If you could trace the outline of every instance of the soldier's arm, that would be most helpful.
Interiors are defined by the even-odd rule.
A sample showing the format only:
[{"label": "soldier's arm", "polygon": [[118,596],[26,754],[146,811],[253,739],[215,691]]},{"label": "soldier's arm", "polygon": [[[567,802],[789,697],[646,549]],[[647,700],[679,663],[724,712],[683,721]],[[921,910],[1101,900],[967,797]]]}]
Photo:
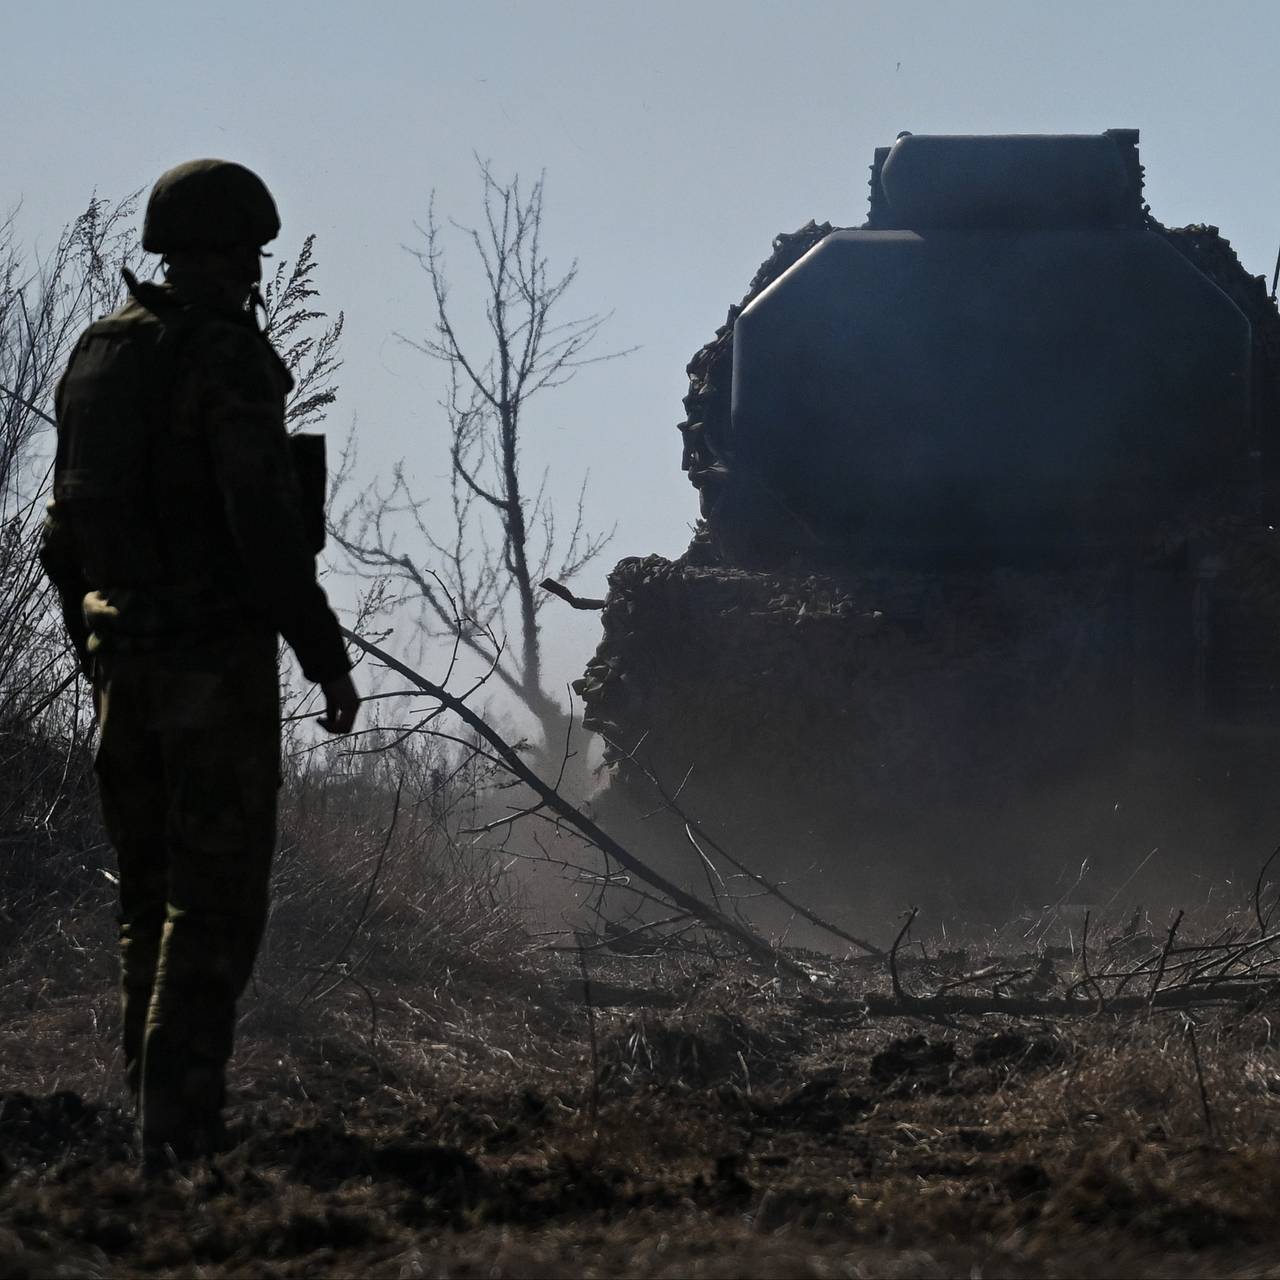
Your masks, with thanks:
[{"label": "soldier's arm", "polygon": [[42,532],[39,554],[41,564],[58,594],[66,631],[77,654],[82,670],[88,673],[90,662],[87,648],[89,635],[83,612],[83,599],[89,589],[66,521],[61,518],[56,502],[50,500]]},{"label": "soldier's arm", "polygon": [[308,680],[324,685],[341,678],[351,667],[336,619],[316,578],[315,561],[307,544],[300,493],[284,422],[284,397],[279,377],[260,339],[245,328],[216,325],[195,352],[202,416],[206,425],[216,475],[230,529],[242,557],[247,591],[253,604],[291,646]]}]

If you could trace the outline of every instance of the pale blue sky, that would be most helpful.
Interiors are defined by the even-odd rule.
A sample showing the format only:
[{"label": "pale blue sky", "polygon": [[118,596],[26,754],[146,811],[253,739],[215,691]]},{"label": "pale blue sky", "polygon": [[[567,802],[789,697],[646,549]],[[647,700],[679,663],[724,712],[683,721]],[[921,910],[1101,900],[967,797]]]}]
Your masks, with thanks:
[{"label": "pale blue sky", "polygon": [[[593,476],[589,513],[597,524],[619,524],[613,555],[680,552],[697,503],[678,466],[683,366],[740,296],[775,235],[813,218],[849,225],[863,220],[871,151],[905,129],[923,133],[1141,130],[1149,202],[1164,222],[1217,222],[1253,272],[1270,274],[1280,239],[1280,111],[1274,86],[1280,51],[1280,6],[1269,3],[789,3],[332,3],[82,3],[5,5],[0,205],[22,203],[21,230],[47,246],[93,190],[113,196],[148,185],[163,168],[194,155],[219,154],[255,167],[276,191],[284,220],[283,252],[315,230],[326,305],[348,315],[341,403],[329,426],[338,435],[356,413],[368,469],[403,455],[426,490],[448,465],[438,410],[439,371],[392,336],[422,330],[428,317],[426,282],[403,250],[435,187],[441,210],[469,219],[477,209],[473,151],[493,161],[499,173],[547,171],[546,241],[553,262],[582,264],[570,309],[615,312],[603,343],[641,349],[625,360],[596,367],[544,402],[530,423],[529,448],[563,471],[567,493],[588,466]],[[577,675],[596,640],[597,620],[556,607],[547,613],[558,679]],[[604,565],[579,585],[590,595],[602,589]],[[459,299],[467,286],[461,257],[451,271]]]}]

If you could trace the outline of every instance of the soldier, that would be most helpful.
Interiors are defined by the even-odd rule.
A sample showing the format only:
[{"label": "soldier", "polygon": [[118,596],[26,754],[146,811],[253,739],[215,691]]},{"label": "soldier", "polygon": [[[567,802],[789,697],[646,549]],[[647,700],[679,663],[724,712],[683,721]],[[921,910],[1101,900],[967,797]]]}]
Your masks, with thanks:
[{"label": "soldier", "polygon": [[277,637],[290,644],[307,679],[321,685],[327,710],[319,722],[334,734],[351,730],[359,704],[339,626],[316,579],[314,537],[283,419],[292,378],[256,323],[261,247],[279,232],[277,208],[262,181],[241,165],[200,159],[167,171],[152,190],[145,214],[142,247],[164,256],[165,283],[140,283],[126,272],[129,301],[81,335],[58,389],[56,474],[40,553],[82,664],[93,680],[99,729],[96,769],[105,825],[118,856],[124,1057],[129,1086],[139,1106],[144,1151],[189,1156],[215,1149],[223,1141],[224,1068],[231,1054],[236,1001],[248,981],[265,922],[280,773]]}]

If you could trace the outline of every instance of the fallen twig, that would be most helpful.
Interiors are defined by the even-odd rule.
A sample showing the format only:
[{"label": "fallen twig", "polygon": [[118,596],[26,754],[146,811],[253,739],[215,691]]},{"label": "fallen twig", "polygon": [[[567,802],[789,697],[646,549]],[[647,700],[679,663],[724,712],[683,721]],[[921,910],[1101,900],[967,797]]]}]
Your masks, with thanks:
[{"label": "fallen twig", "polygon": [[1266,935],[1268,931],[1271,912],[1263,913],[1261,905],[1261,895],[1265,886],[1265,878],[1273,863],[1280,854],[1280,846],[1277,846],[1263,864],[1260,869],[1256,880],[1253,896],[1253,904],[1256,918],[1261,935]]},{"label": "fallen twig", "polygon": [[912,907],[888,954],[888,962],[895,999],[900,1004],[906,1004],[911,998],[906,995],[900,980],[897,959],[897,954],[902,942],[909,931],[918,914],[918,908]]},{"label": "fallen twig", "polygon": [[994,1014],[1028,1018],[1095,1017],[1104,1011],[1109,1014],[1137,1013],[1148,1009],[1179,1010],[1227,1005],[1251,1005],[1277,991],[1277,982],[1224,983],[1214,986],[1167,988],[1153,994],[1112,998],[1101,1009],[1096,1000],[1079,997],[974,996],[966,995],[917,996],[894,996],[867,994],[855,1000],[825,1001],[810,997],[805,1000],[805,1009],[816,1016],[839,1017],[860,1014],[868,1016],[982,1016]]},{"label": "fallen twig", "polygon": [[1157,969],[1150,990],[1150,998],[1154,998],[1159,989],[1163,979],[1168,959],[1173,948],[1178,928],[1184,916],[1184,912],[1179,910],[1168,931],[1167,938],[1161,953]]},{"label": "fallen twig", "polygon": [[580,954],[606,949],[624,953],[638,950],[641,945],[633,941],[641,938],[647,933],[653,936],[652,950],[657,950],[670,938],[677,935],[657,934],[656,930],[668,925],[682,923],[689,919],[689,912],[680,912],[659,920],[643,923],[633,928],[601,937],[595,942],[587,944],[580,940],[572,946],[552,944],[543,947],[544,951],[572,951]]}]

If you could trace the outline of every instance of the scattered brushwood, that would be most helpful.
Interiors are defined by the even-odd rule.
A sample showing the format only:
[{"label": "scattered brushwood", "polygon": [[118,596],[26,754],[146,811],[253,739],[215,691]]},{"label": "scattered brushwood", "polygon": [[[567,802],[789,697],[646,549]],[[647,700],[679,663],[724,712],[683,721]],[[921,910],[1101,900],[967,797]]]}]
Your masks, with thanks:
[{"label": "scattered brushwood", "polygon": [[[887,952],[850,934],[743,864],[689,820],[672,796],[663,801],[679,815],[708,872],[708,889],[719,910],[736,910],[738,906],[710,856],[725,860],[766,897],[773,897],[848,949],[846,960],[792,950],[791,954],[803,967],[809,981],[795,989],[808,1016],[854,1022],[877,1018],[908,1018],[934,1022],[992,1015],[1021,1020],[1120,1019],[1178,1013],[1185,1017],[1218,1010],[1254,1015],[1280,1005],[1280,931],[1270,923],[1279,901],[1263,906],[1272,890],[1265,878],[1280,850],[1264,866],[1254,891],[1252,916],[1235,913],[1223,927],[1187,937],[1184,911],[1175,912],[1161,934],[1152,933],[1140,907],[1123,928],[1100,931],[1086,909],[1071,946],[1034,943],[1026,952],[973,954],[965,947],[931,955],[927,948],[905,950],[919,912],[910,911]],[[608,891],[628,893],[627,883],[596,875],[595,934],[577,930],[575,946],[581,956],[609,953],[634,957],[715,954],[706,938],[690,943],[687,914],[635,923],[635,904],[622,925],[608,914]],[[621,1008],[659,1008],[668,1003],[662,992],[605,984],[570,983],[564,992],[569,999]],[[589,879],[589,866],[565,862]],[[990,1057],[1003,1052],[993,1044]]]},{"label": "scattered brushwood", "polygon": [[64,1061],[57,1086],[9,1051],[19,1039],[55,1048],[36,1017],[0,1027],[0,1268],[12,1275],[302,1275],[799,1275],[1004,1276],[1266,1274],[1279,1240],[1273,1202],[1280,1182],[1280,1087],[1265,1013],[1198,1015],[1196,1055],[1179,1020],[1077,1020],[1068,1028],[993,1016],[974,1027],[814,1019],[794,987],[737,960],[596,955],[590,977],[603,993],[635,980],[678,998],[658,1015],[597,1005],[598,1053],[591,1055],[584,1015],[558,1008],[553,992],[579,972],[578,957],[560,952],[536,960],[544,992],[505,983],[402,985],[372,1046],[358,1017],[330,1004],[291,1022],[263,1009],[246,1022],[232,1090],[233,1148],[210,1162],[150,1181],[141,1177],[128,1118],[88,1072]]},{"label": "scattered brushwood", "polygon": [[997,1015],[1023,1019],[1119,1018],[1160,1013],[1224,1010],[1253,1014],[1275,1007],[1280,1000],[1280,930],[1271,928],[1271,910],[1261,910],[1262,878],[1254,897],[1256,919],[1236,919],[1210,935],[1187,939],[1179,935],[1186,913],[1177,911],[1160,937],[1141,927],[1139,911],[1124,930],[1090,938],[1090,913],[1084,915],[1080,940],[1072,947],[1057,946],[1022,956],[985,956],[977,966],[967,965],[968,952],[953,953],[932,962],[926,954],[912,965],[912,983],[908,986],[901,950],[918,913],[911,911],[886,958],[889,991],[868,990],[854,999],[807,998],[807,1006],[816,1017],[908,1017],[934,1020]]},{"label": "scattered brushwood", "polygon": [[754,931],[741,917],[732,916],[676,885],[632,854],[529,766],[511,744],[467,704],[465,698],[449,692],[445,686],[422,675],[364,637],[344,628],[344,635],[361,650],[410,683],[463,723],[481,744],[476,751],[530,790],[537,799],[514,816],[489,825],[508,829],[513,821],[545,813],[577,834],[579,838],[656,891],[660,900],[680,908],[770,967],[807,981],[806,970]]}]

